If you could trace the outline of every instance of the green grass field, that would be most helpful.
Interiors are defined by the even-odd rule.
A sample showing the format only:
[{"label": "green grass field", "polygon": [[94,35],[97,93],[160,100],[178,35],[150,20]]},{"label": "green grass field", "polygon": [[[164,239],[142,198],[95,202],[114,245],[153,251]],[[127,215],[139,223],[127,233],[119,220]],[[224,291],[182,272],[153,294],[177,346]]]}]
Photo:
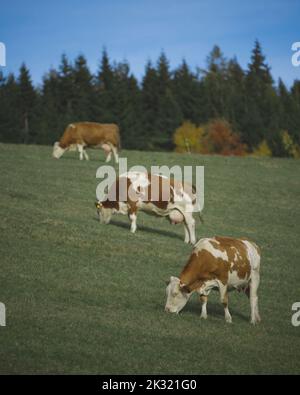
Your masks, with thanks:
[{"label": "green grass field", "polygon": [[292,304],[300,300],[300,242],[299,238],[300,160],[220,157],[122,151],[122,156],[128,156],[129,164],[158,165],[205,165],[205,225],[197,224],[197,238],[216,235],[243,236],[251,238],[262,248],[262,265],[259,301],[263,322],[255,328],[249,324],[250,310],[248,299],[239,293],[230,293],[230,308],[233,319],[233,325],[226,324],[217,293],[212,294],[208,306],[208,321],[200,320],[200,305],[195,295],[179,316],[164,313],[165,281],[171,275],[179,274],[191,251],[191,247],[183,244],[183,226],[171,226],[165,219],[139,214],[137,234],[133,235],[129,232],[128,218],[116,215],[110,225],[101,225],[96,218],[94,205],[96,185],[100,182],[95,177],[96,169],[105,162],[101,151],[95,150],[89,152],[91,158],[90,162],[79,162],[77,153],[70,152],[58,160],[51,159],[51,147],[5,145],[0,144],[1,173],[0,216],[1,239],[0,302],[5,303],[7,311],[7,327],[0,327],[0,373],[98,373],[191,374],[227,373],[300,373],[300,327],[291,326]]}]

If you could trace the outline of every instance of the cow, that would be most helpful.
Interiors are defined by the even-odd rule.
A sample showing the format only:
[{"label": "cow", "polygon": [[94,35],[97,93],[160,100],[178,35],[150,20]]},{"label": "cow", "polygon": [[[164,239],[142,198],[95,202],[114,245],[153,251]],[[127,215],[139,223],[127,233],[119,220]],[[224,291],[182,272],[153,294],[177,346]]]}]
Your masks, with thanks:
[{"label": "cow", "polygon": [[189,259],[182,271],[179,277],[171,276],[166,288],[167,300],[164,311],[178,314],[186,304],[192,294],[195,292],[200,295],[200,300],[202,304],[201,318],[207,319],[207,302],[209,293],[214,289],[219,290],[221,303],[224,307],[226,322],[231,323],[232,319],[228,307],[228,291],[233,290],[244,291],[250,300],[251,312],[251,323],[255,324],[261,321],[258,308],[258,299],[257,292],[260,280],[260,251],[257,245],[245,238],[239,239],[227,237],[201,238],[195,246]]},{"label": "cow", "polygon": [[116,163],[118,163],[118,154],[120,147],[120,140],[119,127],[115,124],[103,124],[91,122],[79,122],[77,123],[72,123],[68,125],[59,142],[54,142],[53,153],[53,158],[59,159],[65,151],[74,149],[74,146],[78,148],[80,161],[84,159],[89,160],[88,154],[86,152],[85,147],[101,147],[104,151],[106,155],[106,162],[110,161],[113,153]]},{"label": "cow", "polygon": [[[182,183],[170,178],[170,179],[161,175],[139,172],[130,172],[122,174],[111,187],[103,200],[95,203],[99,217],[101,223],[109,224],[112,214],[117,213],[128,215],[131,222],[131,232],[135,234],[137,227],[137,212],[141,210],[147,213],[169,218],[170,222],[173,224],[183,223],[185,232],[185,243],[189,243],[193,244],[196,242],[195,231],[195,221],[193,217],[193,210],[196,208],[195,187],[187,183]],[[112,195],[115,191],[115,196]]]}]

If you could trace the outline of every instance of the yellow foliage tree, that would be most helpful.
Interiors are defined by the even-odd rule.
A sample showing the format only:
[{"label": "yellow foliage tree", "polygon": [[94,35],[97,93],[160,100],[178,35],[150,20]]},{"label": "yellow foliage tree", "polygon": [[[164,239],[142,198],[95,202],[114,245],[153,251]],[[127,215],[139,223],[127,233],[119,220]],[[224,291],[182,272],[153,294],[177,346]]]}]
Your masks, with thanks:
[{"label": "yellow foliage tree", "polygon": [[180,153],[184,152],[193,153],[203,153],[203,147],[201,142],[203,137],[204,131],[203,127],[198,127],[189,121],[185,121],[180,127],[176,129],[174,136],[175,151]]},{"label": "yellow foliage tree", "polygon": [[285,151],[288,156],[295,158],[300,158],[300,148],[298,144],[294,143],[294,142],[288,131],[283,131],[282,134],[282,143]]},{"label": "yellow foliage tree", "polygon": [[253,151],[253,156],[258,156],[263,157],[263,156],[267,157],[271,157],[272,156],[272,152],[268,145],[267,141],[265,140],[263,140],[256,149],[256,150]]}]

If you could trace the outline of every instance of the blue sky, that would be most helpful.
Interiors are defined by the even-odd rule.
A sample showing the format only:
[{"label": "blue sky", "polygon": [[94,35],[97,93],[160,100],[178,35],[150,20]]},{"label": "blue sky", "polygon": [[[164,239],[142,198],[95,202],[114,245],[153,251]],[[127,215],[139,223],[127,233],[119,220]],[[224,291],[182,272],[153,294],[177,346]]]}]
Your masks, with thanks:
[{"label": "blue sky", "polygon": [[294,79],[300,79],[300,68],[293,67],[291,63],[291,46],[293,42],[300,41],[300,0],[254,0],[250,1],[194,0],[91,0],[81,1],[77,0],[27,1],[14,0],[6,1],[0,0],[0,42],[5,42],[7,54],[7,65],[4,72],[17,72],[23,60],[30,69],[35,84],[41,82],[42,75],[51,67],[57,67],[64,52],[72,60],[80,53],[85,55],[92,72],[97,71],[102,50],[105,46],[112,61],[121,61],[127,59],[134,74],[139,78],[143,75],[146,61],[150,59],[155,62],[163,49],[170,61],[171,68],[176,67],[184,57],[193,69],[197,66],[204,67],[206,58],[214,45],[218,43],[227,58],[236,56],[243,68],[247,67],[255,39],[259,38],[276,81],[280,75],[289,87]]}]

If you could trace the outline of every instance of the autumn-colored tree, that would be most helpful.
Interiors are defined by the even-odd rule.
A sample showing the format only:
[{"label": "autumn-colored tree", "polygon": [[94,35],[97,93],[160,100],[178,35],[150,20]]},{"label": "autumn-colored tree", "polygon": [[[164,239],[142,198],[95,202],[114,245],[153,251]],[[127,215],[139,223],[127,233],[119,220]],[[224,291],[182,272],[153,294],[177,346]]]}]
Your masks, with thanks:
[{"label": "autumn-colored tree", "polygon": [[300,149],[299,145],[294,142],[288,131],[283,131],[281,135],[282,141],[282,143],[286,156],[296,158],[300,158]]},{"label": "autumn-colored tree", "polygon": [[231,125],[226,121],[221,119],[217,119],[210,122],[205,126],[205,135],[202,140],[203,148],[203,153],[211,153],[223,155],[238,155],[238,156],[246,154],[246,144],[241,143],[240,139],[238,135],[232,131]]},{"label": "autumn-colored tree", "polygon": [[204,131],[203,127],[198,127],[189,121],[185,121],[180,127],[176,129],[174,136],[174,143],[176,147],[175,150],[176,152],[201,153],[203,152],[202,139],[203,139]]},{"label": "autumn-colored tree", "polygon": [[253,152],[253,156],[266,157],[270,157],[272,156],[272,152],[266,140],[263,140],[259,145]]}]

